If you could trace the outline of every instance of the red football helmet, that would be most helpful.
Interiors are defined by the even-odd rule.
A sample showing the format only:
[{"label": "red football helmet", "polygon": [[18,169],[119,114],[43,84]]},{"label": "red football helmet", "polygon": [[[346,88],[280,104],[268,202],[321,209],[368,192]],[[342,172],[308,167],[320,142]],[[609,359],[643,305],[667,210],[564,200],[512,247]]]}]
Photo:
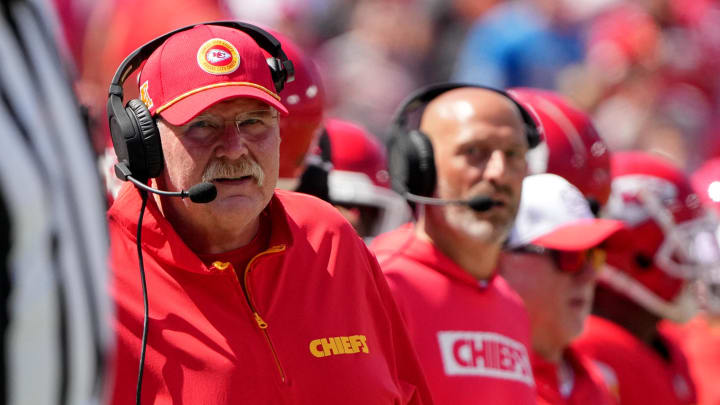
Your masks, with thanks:
[{"label": "red football helmet", "polygon": [[312,145],[316,142],[320,132],[323,116],[325,97],[325,92],[318,69],[312,60],[300,50],[298,46],[285,36],[271,29],[267,30],[281,42],[283,50],[294,65],[294,80],[287,83],[280,94],[283,104],[287,107],[289,114],[280,118],[280,135],[281,139],[278,188],[295,189],[297,185],[297,180],[305,168],[305,159]]},{"label": "red football helmet", "polygon": [[360,218],[356,228],[362,237],[371,237],[400,225],[410,219],[409,209],[404,199],[391,190],[384,147],[376,138],[365,129],[350,122],[337,119],[328,119],[325,127],[330,140],[331,160],[333,168],[329,176],[329,188],[330,198],[333,203],[342,207],[359,209]]},{"label": "red football helmet", "polygon": [[606,268],[600,275],[600,281],[632,299],[649,311],[661,317],[677,321],[684,321],[694,314],[695,306],[690,282],[700,278],[709,270],[720,265],[718,243],[715,232],[719,223],[702,206],[689,181],[682,171],[664,159],[644,152],[617,152],[612,155],[612,191],[605,209],[606,216],[624,221],[627,227],[612,236],[603,244],[608,254]]},{"label": "red football helmet", "polygon": [[532,112],[543,128],[545,142],[528,154],[528,164],[532,173],[551,173],[561,176],[579,189],[592,204],[601,206],[606,203],[610,194],[610,158],[607,145],[599,136],[588,114],[572,106],[568,101],[558,94],[550,91],[531,88],[516,88],[508,91],[515,99]]},{"label": "red football helmet", "polygon": [[[703,165],[692,174],[691,179],[692,184],[700,199],[708,209],[712,210],[716,216],[720,216],[720,158],[715,158],[705,162]],[[704,273],[701,279],[699,285],[701,303],[705,309],[715,314],[720,314],[720,266],[717,266]],[[716,235],[720,241],[720,225],[716,231]]]}]

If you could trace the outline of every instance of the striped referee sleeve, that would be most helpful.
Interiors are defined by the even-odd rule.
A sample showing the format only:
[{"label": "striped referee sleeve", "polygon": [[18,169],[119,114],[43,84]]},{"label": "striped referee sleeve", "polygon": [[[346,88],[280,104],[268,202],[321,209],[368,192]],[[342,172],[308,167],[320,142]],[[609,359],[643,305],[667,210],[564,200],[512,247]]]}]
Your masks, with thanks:
[{"label": "striped referee sleeve", "polygon": [[86,130],[52,34],[51,7],[38,1],[19,1],[0,2],[0,53],[2,57],[0,77],[0,222],[3,226],[0,238],[2,252],[0,310],[2,325],[2,401],[6,404],[103,404],[106,353],[109,343],[110,300],[106,291],[108,242],[102,190]]}]

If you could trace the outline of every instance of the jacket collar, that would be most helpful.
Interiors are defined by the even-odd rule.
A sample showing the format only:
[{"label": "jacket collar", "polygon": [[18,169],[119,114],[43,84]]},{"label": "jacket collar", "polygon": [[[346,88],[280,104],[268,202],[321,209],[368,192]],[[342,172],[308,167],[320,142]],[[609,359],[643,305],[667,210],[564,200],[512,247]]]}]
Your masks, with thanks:
[{"label": "jacket collar", "polygon": [[[530,354],[533,373],[537,383],[543,382],[544,384],[538,384],[539,395],[544,396],[543,390],[549,389],[553,391],[559,392],[561,383],[559,375],[560,364],[552,363],[541,356],[533,350],[530,350]],[[588,367],[591,367],[583,357],[573,347],[569,346],[563,351],[562,360],[570,369],[573,375],[571,387],[568,398],[572,397],[575,387],[582,381],[592,379],[589,376]]]},{"label": "jacket collar", "polygon": [[419,238],[417,235],[414,223],[409,223],[386,235],[378,238],[379,244],[376,250],[379,256],[384,256],[389,258],[395,255],[404,256],[430,267],[452,279],[476,287],[480,286],[485,287],[494,281],[497,272],[494,272],[490,278],[484,281],[480,281],[476,279],[442,252],[437,246],[430,241]]},{"label": "jacket collar", "polygon": [[[557,371],[559,364],[548,361],[534,350],[530,350],[530,355],[534,375],[545,374],[557,377]],[[570,345],[563,350],[562,357],[562,361],[566,362],[572,368],[573,372],[577,374],[586,373],[581,355]]]},{"label": "jacket collar", "polygon": [[[184,242],[160,211],[153,197],[149,197],[143,219],[141,240],[144,251],[152,255],[163,268],[176,268],[191,272],[203,274],[213,274],[219,270],[206,266],[200,259]],[[117,223],[132,241],[136,241],[138,218],[142,202],[139,192],[132,184],[126,183],[122,187],[118,196],[108,212],[109,221]],[[278,195],[277,190],[265,210],[269,213],[271,225],[270,247],[281,245],[292,246],[293,235],[285,209]]]}]

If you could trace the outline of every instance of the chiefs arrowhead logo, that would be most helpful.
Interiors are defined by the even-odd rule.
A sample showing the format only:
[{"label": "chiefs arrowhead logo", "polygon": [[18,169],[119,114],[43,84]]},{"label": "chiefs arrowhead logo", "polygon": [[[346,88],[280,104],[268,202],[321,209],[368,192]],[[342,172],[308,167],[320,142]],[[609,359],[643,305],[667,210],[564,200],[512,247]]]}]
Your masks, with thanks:
[{"label": "chiefs arrowhead logo", "polygon": [[226,62],[231,58],[231,54],[222,49],[210,49],[206,55],[206,60],[214,65],[220,65],[224,63],[222,62]]},{"label": "chiefs arrowhead logo", "polygon": [[222,75],[234,72],[240,66],[240,57],[238,51],[232,44],[225,40],[218,38],[213,38],[202,44],[197,53],[197,62],[201,69],[208,73],[216,75]]}]

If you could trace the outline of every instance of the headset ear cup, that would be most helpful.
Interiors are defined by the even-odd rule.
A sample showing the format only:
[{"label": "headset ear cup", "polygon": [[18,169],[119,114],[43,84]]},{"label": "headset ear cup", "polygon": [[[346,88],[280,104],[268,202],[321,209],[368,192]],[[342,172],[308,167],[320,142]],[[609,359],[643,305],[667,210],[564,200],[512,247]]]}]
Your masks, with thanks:
[{"label": "headset ear cup", "polygon": [[401,129],[395,129],[395,132],[391,133],[386,146],[387,150],[387,164],[393,190],[402,195],[409,191],[407,183],[409,174],[407,154],[407,137],[403,134]]},{"label": "headset ear cup", "polygon": [[131,118],[133,118],[138,130],[138,137],[137,142],[141,143],[144,156],[138,158],[144,160],[139,162],[133,162],[134,156],[130,155],[131,170],[137,163],[137,167],[142,169],[137,172],[133,170],[136,176],[144,179],[157,177],[161,174],[164,167],[164,162],[161,142],[157,126],[154,119],[145,104],[140,99],[133,99],[128,102],[126,110]]},{"label": "headset ear cup", "polygon": [[409,193],[422,196],[431,196],[435,188],[436,178],[433,149],[429,138],[419,130],[412,130],[406,134],[398,133],[391,137],[388,147],[388,165],[394,189],[401,194]]},{"label": "headset ear cup", "polygon": [[413,130],[408,133],[410,142],[408,158],[410,170],[410,179],[408,183],[410,192],[422,196],[431,196],[435,190],[436,182],[436,172],[433,149],[431,141],[424,133],[419,130]]},{"label": "headset ear cup", "polygon": [[[129,156],[127,142],[128,137],[134,135],[134,127],[129,118],[126,111],[121,98],[116,95],[111,94],[108,99],[107,108],[108,120],[113,146],[119,163],[123,163],[129,166]],[[125,177],[120,177],[121,180],[125,181]]]}]

